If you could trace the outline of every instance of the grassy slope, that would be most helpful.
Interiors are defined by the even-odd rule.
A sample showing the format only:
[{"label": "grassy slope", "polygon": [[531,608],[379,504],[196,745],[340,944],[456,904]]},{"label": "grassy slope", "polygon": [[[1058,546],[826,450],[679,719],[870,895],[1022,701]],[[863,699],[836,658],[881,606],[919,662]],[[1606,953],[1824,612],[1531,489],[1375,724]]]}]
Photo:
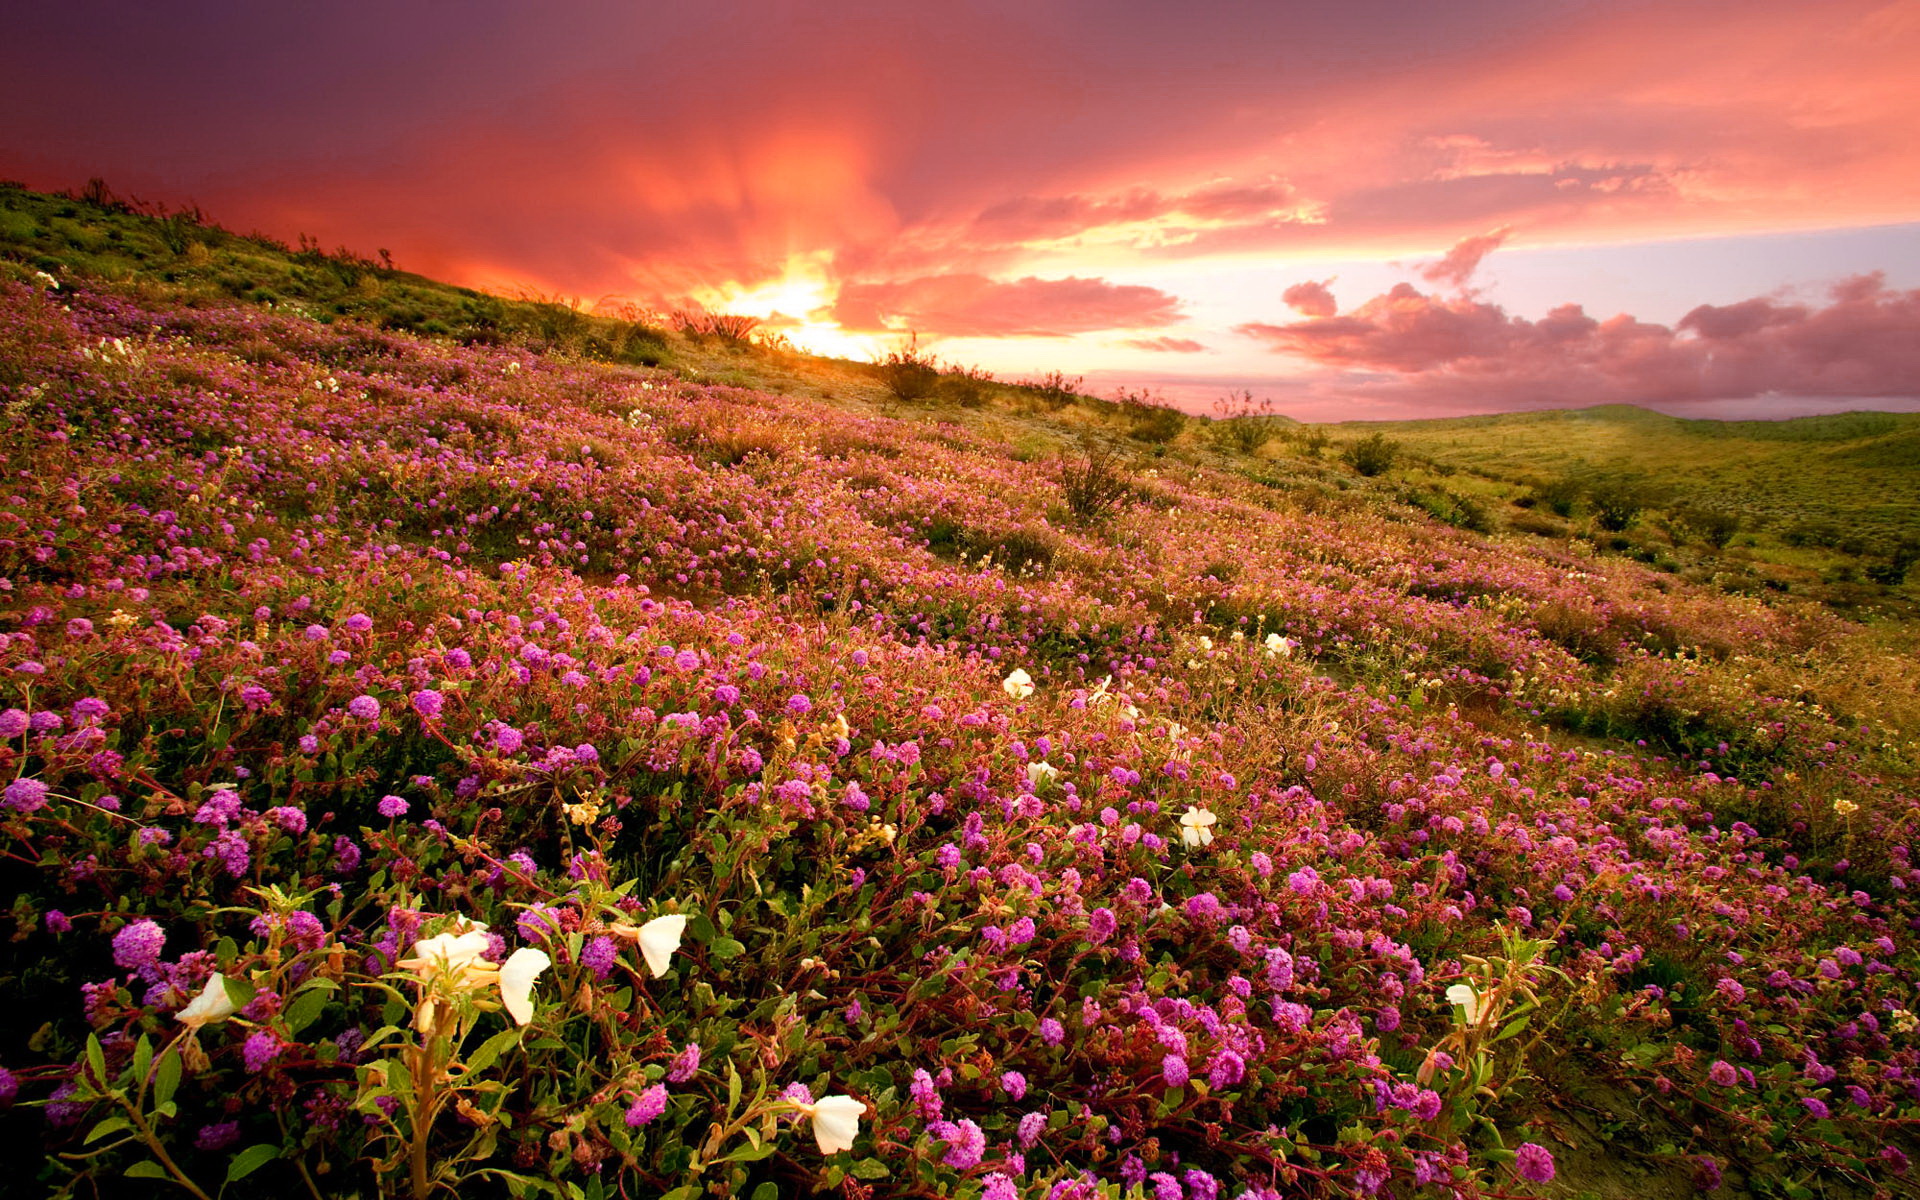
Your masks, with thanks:
[{"label": "grassy slope", "polygon": [[[966,656],[1007,652],[1034,666],[1042,687],[1013,733],[1029,740],[1042,733],[1086,739],[1110,737],[1106,716],[1065,699],[1101,674],[1105,656],[1126,666],[1155,731],[1168,719],[1207,731],[1193,744],[1193,789],[1163,779],[1158,757],[1133,756],[1170,814],[1203,791],[1212,769],[1231,770],[1248,786],[1310,786],[1324,801],[1293,798],[1245,836],[1223,819],[1221,863],[1235,838],[1274,849],[1283,866],[1319,862],[1341,921],[1406,938],[1437,965],[1462,952],[1490,950],[1489,916],[1523,901],[1543,919],[1568,919],[1565,963],[1583,979],[1579,1009],[1535,1060],[1548,1082],[1520,1095],[1528,1107],[1496,1113],[1509,1132],[1526,1116],[1557,1132],[1565,1174],[1559,1194],[1653,1195],[1648,1181],[1608,1175],[1607,1135],[1684,1180],[1687,1165],[1662,1139],[1740,1163],[1755,1191],[1775,1195],[1762,1174],[1772,1160],[1766,1137],[1801,1138],[1790,1119],[1743,1110],[1729,1118],[1699,1080],[1727,1032],[1707,990],[1726,939],[1740,938],[1754,958],[1749,984],[1757,994],[1760,961],[1811,976],[1806,937],[1845,938],[1848,915],[1826,915],[1825,902],[1781,866],[1785,850],[1798,853],[1793,868],[1827,887],[1846,873],[1835,861],[1854,834],[1837,829],[1829,808],[1834,795],[1858,796],[1875,833],[1853,854],[1887,875],[1886,845],[1909,836],[1900,779],[1911,776],[1916,707],[1905,632],[1891,623],[1867,630],[1840,625],[1787,601],[1776,607],[1722,595],[1592,552],[1589,543],[1514,538],[1490,541],[1429,522],[1400,501],[1407,488],[1481,489],[1493,500],[1505,495],[1498,480],[1464,479],[1419,467],[1393,480],[1359,480],[1337,465],[1286,453],[1276,441],[1255,457],[1227,452],[1196,422],[1179,433],[1157,460],[1158,478],[1138,478],[1135,505],[1110,526],[1078,525],[1060,511],[1050,458],[1086,434],[1126,442],[1126,413],[1080,402],[1054,410],[1015,390],[976,407],[898,408],[858,366],[731,350],[664,334],[658,341],[679,375],[581,362],[595,336],[617,351],[614,322],[567,331],[570,353],[507,368],[506,357],[339,324],[329,332],[286,320],[266,346],[219,311],[172,313],[179,300],[249,299],[270,279],[281,304],[323,316],[361,318],[402,331],[443,334],[406,315],[417,308],[443,323],[464,319],[474,295],[395,273],[365,272],[353,284],[329,265],[214,233],[194,234],[177,252],[141,217],[95,211],[58,215],[67,202],[12,193],[7,229],[36,246],[21,265],[73,273],[95,271],[151,298],[173,326],[131,362],[71,366],[80,339],[52,315],[16,348],[67,405],[90,388],[164,405],[180,419],[151,425],[163,453],[157,465],[119,446],[116,425],[95,411],[75,418],[76,431],[127,476],[127,483],[88,476],[88,504],[137,504],[111,489],[151,488],[144,507],[156,507],[187,479],[196,502],[214,506],[241,530],[208,542],[235,562],[209,586],[190,571],[155,587],[175,625],[193,623],[201,611],[247,614],[258,599],[282,614],[281,626],[265,631],[267,659],[293,660],[302,652],[293,596],[309,589],[346,612],[362,602],[373,612],[380,640],[367,662],[408,663],[443,636],[473,646],[476,660],[509,658],[495,615],[458,634],[443,617],[468,606],[513,613],[565,608],[584,629],[598,608],[617,629],[647,620],[633,590],[610,585],[615,567],[712,609],[705,615],[674,604],[675,637],[727,653],[709,621],[771,647],[775,667],[847,684],[856,728],[894,740],[938,737],[912,688],[935,688],[956,707],[998,712],[1000,668]],[[1384,965],[1332,936],[1313,952],[1327,957],[1330,992],[1315,1007],[1371,1010]],[[544,681],[532,693],[475,679],[466,703],[531,728],[564,718],[574,695]],[[1191,958],[1177,945],[1152,986],[1173,988],[1191,975],[1202,1003],[1218,999],[1232,957],[1221,938],[1190,934]],[[618,727],[630,704],[625,683],[583,693],[578,732],[556,743],[657,737],[650,723]],[[1006,781],[1022,771],[1000,731],[960,734],[950,760],[929,755],[929,768],[965,780],[977,766]],[[1247,886],[1212,867],[1165,866],[1142,854],[1115,875],[1089,866],[1089,897],[1133,870],[1152,876],[1175,901],[1203,887]],[[1588,816],[1589,798],[1631,846],[1635,872],[1684,895],[1702,937],[1672,932],[1673,909],[1648,902]],[[971,1020],[969,1008],[942,1031],[958,1041],[978,1023],[983,1044],[1051,1086],[1073,1087],[1076,1073],[1035,1053],[1030,1038],[996,1042],[989,1022]],[[63,450],[51,441],[22,442],[20,466],[32,468],[36,521],[60,525]],[[856,576],[875,629],[877,690],[837,664],[855,632],[839,589]],[[1310,664],[1269,661],[1225,640],[1238,615],[1254,616],[1307,642]],[[1843,1195],[1858,1166],[1819,1142],[1842,1133],[1819,1130],[1790,1146],[1799,1176]],[[392,665],[388,679],[299,674],[299,693],[321,710],[368,686],[403,708],[407,677]],[[1786,1015],[1794,1039],[1837,1049],[1857,1040],[1834,1029],[1850,1018],[1843,997],[1820,996]],[[1673,754],[1714,754],[1727,772],[1770,774],[1775,788],[1765,793],[1705,781],[1695,769],[1642,758],[1632,744],[1643,738]],[[1421,897],[1414,918],[1383,916],[1374,903],[1346,905],[1335,877],[1361,879],[1362,867]],[[522,343],[549,340],[540,306],[502,305],[496,318],[443,332]],[[146,549],[147,525],[107,528],[81,510],[59,546]],[[547,501],[524,515],[499,516],[456,533],[424,506],[451,494],[464,512],[518,508],[533,479]],[[941,892],[937,874],[923,864],[944,832],[933,822],[903,834],[901,880]],[[155,769],[200,782],[232,773],[225,739],[198,762],[187,745]],[[1763,862],[1780,904],[1735,880],[1723,886],[1697,886],[1697,866],[1708,861],[1721,871]],[[1060,932],[1058,915],[1036,910],[1048,927],[1033,952],[1055,966],[1079,965],[1077,927]],[[15,572],[35,594],[10,597],[8,609],[44,602],[58,607],[65,563],[56,556],[43,582],[31,566]],[[249,660],[214,636],[199,680],[211,695]],[[1102,1069],[1157,1079],[1160,1050],[1115,1043]],[[553,525],[576,531],[596,561],[578,572],[591,602],[549,540]],[[1445,1007],[1410,997],[1402,1037],[1436,1037],[1446,1026]],[[1522,804],[1476,766],[1497,752],[1540,793]],[[99,664],[138,680],[141,654],[159,654],[128,633]],[[168,712],[171,695],[153,697],[152,729],[195,726],[194,689],[182,688],[184,708]],[[1712,1101],[1683,1122],[1654,1080],[1668,1075]],[[766,568],[747,572],[717,531],[712,542],[676,541],[728,526],[749,531],[723,536],[752,544]],[[903,1062],[883,1056],[858,1065],[874,1097],[887,1079],[904,1090]],[[992,1004],[1000,993],[985,973],[952,980],[947,989],[970,1004]],[[1045,558],[1012,570],[980,563],[981,551],[1023,543]],[[1567,869],[1595,894],[1560,913],[1547,888]],[[668,682],[644,698],[661,711],[709,703],[704,695]],[[784,915],[746,933],[752,903],[742,898],[737,930],[755,954],[786,925]],[[77,302],[92,329],[127,321],[110,294]],[[1832,764],[1823,738],[1846,740],[1856,724],[1872,724],[1876,741]],[[948,913],[958,941],[973,937],[994,912],[968,903]],[[825,833],[820,847],[783,867],[797,875],[851,851]],[[1346,865],[1295,832],[1320,833],[1366,847]],[[1738,818],[1760,826],[1749,860],[1737,840],[1730,851],[1718,827]],[[289,711],[260,717],[286,724],[242,742],[292,737],[308,714],[289,702]],[[745,991],[755,975],[797,969],[769,950],[731,983]],[[1417,1042],[1376,1036],[1404,1075],[1418,1062]],[[920,1129],[898,1103],[880,1115],[906,1147]],[[476,580],[438,574],[430,549],[480,567]],[[1650,983],[1682,996],[1662,1027],[1660,1008],[1635,994]],[[948,1102],[990,1124],[1004,1115],[960,1089]],[[1788,1069],[1767,1101],[1792,1114],[1800,1085]],[[1029,834],[1059,863],[1068,840],[1042,822]],[[227,449],[247,466],[208,482],[212,449]],[[1221,643],[1216,668],[1187,626],[1199,618]],[[395,566],[355,557],[363,543],[392,540]],[[684,824],[659,831],[660,845],[708,837],[711,830]],[[239,566],[246,540],[257,533],[267,545],[266,566]],[[729,595],[766,603],[774,615],[732,612],[716,601]],[[1650,948],[1646,962],[1612,961],[1614,939]],[[1615,1072],[1616,1093],[1589,1084],[1583,1073],[1598,1062]],[[1445,907],[1469,891],[1485,903],[1470,921]],[[1395,813],[1402,784],[1412,785],[1429,809]],[[1875,877],[1873,902],[1894,915],[1907,910]],[[768,683],[754,700],[771,713],[789,689]],[[402,613],[422,626],[417,644],[390,630]],[[821,894],[855,901],[836,876],[820,875]],[[816,552],[846,574],[810,575],[806,563]],[[839,1008],[823,1003],[808,1019],[831,1031]],[[1810,721],[1792,712],[1816,701],[1838,715]],[[1687,1052],[1670,1058],[1621,1056],[1672,1044]],[[333,781],[362,810],[379,788],[358,797],[353,780]],[[766,385],[786,396],[741,392],[707,382]],[[1339,1176],[1349,1155],[1328,1147],[1320,1160]],[[1305,900],[1279,924],[1309,927]],[[1561,830],[1575,831],[1578,847],[1543,844]],[[507,560],[541,564],[496,580]],[[294,545],[345,528],[321,550]],[[252,406],[244,419],[233,416],[222,394]],[[1457,861],[1461,878],[1429,894],[1426,881],[1444,882]],[[351,398],[363,390],[393,399],[369,406]],[[1497,818],[1494,834],[1472,828],[1475,815]],[[1371,1103],[1356,1101],[1349,1115],[1364,1126]],[[338,373],[339,392],[308,389]],[[1885,1137],[1906,1137],[1911,1125],[1890,1122]],[[1905,981],[1913,956],[1903,949],[1896,966]],[[1556,1111],[1554,1093],[1568,1091],[1576,1102]],[[328,576],[311,584],[287,564]],[[1273,1070],[1308,1056],[1275,1054]],[[1333,1086],[1309,1080],[1315,1096],[1336,1094]],[[46,690],[94,683],[49,679]],[[1777,716],[1793,739],[1764,727]],[[109,607],[86,610],[105,628]],[[1352,951],[1350,976],[1332,969]],[[1555,875],[1531,873],[1551,857]],[[57,646],[57,619],[42,636]],[[1620,756],[1591,766],[1597,750]],[[488,757],[480,770],[510,769]],[[1712,1133],[1687,1133],[1696,1118]],[[1663,1194],[1685,1194],[1669,1177]],[[657,543],[659,562],[639,556]],[[906,938],[912,920],[889,933]],[[478,740],[478,727],[453,739]],[[1085,788],[1112,787],[1089,776]],[[418,452],[429,435],[435,454]],[[600,654],[569,642],[580,656]]]},{"label": "grassy slope", "polygon": [[1443,464],[1525,480],[1585,472],[1615,475],[1685,493],[1692,499],[1742,514],[1753,525],[1785,530],[1794,526],[1834,525],[1873,540],[1920,532],[1920,414],[1861,412],[1771,422],[1688,420],[1624,405],[1588,409],[1368,424],[1343,428],[1384,431],[1410,448]]}]

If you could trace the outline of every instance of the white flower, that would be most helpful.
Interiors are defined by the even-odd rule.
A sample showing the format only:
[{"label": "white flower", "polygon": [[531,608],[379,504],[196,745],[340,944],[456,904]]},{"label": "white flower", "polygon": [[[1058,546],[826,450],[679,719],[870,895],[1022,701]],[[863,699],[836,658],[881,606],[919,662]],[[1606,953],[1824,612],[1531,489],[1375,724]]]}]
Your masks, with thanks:
[{"label": "white flower", "polygon": [[450,977],[456,989],[467,989],[491,983],[499,968],[484,957],[490,945],[485,925],[463,920],[459,932],[448,932],[414,942],[412,958],[398,961],[398,966],[415,974],[424,982],[439,976]]},{"label": "white flower", "polygon": [[1264,640],[1264,646],[1269,656],[1274,656],[1289,657],[1296,643],[1276,633],[1269,633]]},{"label": "white flower", "polygon": [[1457,983],[1447,988],[1446,997],[1449,1003],[1464,1008],[1466,1024],[1472,1025],[1477,1023],[1479,1014],[1479,998],[1473,987],[1464,983]]},{"label": "white flower", "polygon": [[1211,638],[1203,635],[1197,639],[1197,643],[1203,651],[1210,652],[1213,648],[1213,642]]},{"label": "white flower", "polygon": [[845,1095],[829,1095],[812,1104],[802,1104],[798,1106],[803,1114],[810,1118],[818,1147],[823,1155],[851,1149],[858,1132],[859,1120],[867,1107],[864,1103]]},{"label": "white flower", "polygon": [[1003,690],[1012,698],[1017,700],[1026,698],[1034,692],[1034,686],[1030,676],[1024,669],[1016,668],[1003,680]]},{"label": "white flower", "polygon": [[1210,827],[1216,823],[1217,818],[1211,811],[1190,805],[1180,819],[1181,835],[1184,844],[1191,849],[1209,845],[1215,836]]},{"label": "white flower", "polygon": [[668,971],[671,955],[679,947],[687,920],[686,915],[674,914],[653,919],[638,928],[636,934],[641,952],[654,977],[661,977]]},{"label": "white flower", "polygon": [[515,951],[499,969],[499,986],[503,1003],[508,1013],[518,1025],[526,1025],[531,1018],[533,1011],[531,992],[535,979],[551,965],[549,955],[537,949],[522,948]]},{"label": "white flower", "polygon": [[226,989],[224,975],[215,971],[208,978],[201,992],[184,1008],[176,1014],[176,1019],[195,1031],[206,1024],[218,1023],[230,1017],[237,1009]]},{"label": "white flower", "polygon": [[1026,774],[1031,788],[1038,789],[1057,777],[1060,773],[1058,769],[1044,761],[1029,763],[1026,768]]}]

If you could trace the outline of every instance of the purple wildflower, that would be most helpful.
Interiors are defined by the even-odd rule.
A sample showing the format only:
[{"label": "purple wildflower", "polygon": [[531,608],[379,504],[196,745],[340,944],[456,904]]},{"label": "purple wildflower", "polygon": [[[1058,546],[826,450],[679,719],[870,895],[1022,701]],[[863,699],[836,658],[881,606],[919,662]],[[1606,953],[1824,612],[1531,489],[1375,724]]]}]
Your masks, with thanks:
[{"label": "purple wildflower", "polygon": [[1523,1143],[1516,1149],[1514,1168],[1523,1179],[1537,1183],[1550,1182],[1555,1176],[1555,1166],[1552,1154],[1545,1148],[1531,1142]]},{"label": "purple wildflower", "polygon": [[1022,1115],[1017,1127],[1017,1137],[1023,1150],[1030,1150],[1039,1140],[1046,1127],[1047,1119],[1044,1113],[1035,1111]]},{"label": "purple wildflower", "polygon": [[7,807],[22,813],[31,813],[45,806],[47,802],[48,789],[46,784],[37,779],[19,778],[8,783],[4,791],[4,802]]},{"label": "purple wildflower", "polygon": [[139,971],[157,965],[163,952],[166,936],[164,931],[154,920],[144,919],[127,924],[115,934],[112,944],[114,962],[124,970]]},{"label": "purple wildflower", "polygon": [[580,962],[589,969],[597,980],[604,980],[608,978],[618,958],[618,948],[610,937],[602,935],[591,939],[581,951]]},{"label": "purple wildflower", "polygon": [[243,1044],[242,1051],[243,1064],[246,1072],[256,1074],[265,1069],[284,1049],[284,1045],[275,1034],[267,1030],[259,1030],[249,1036]]},{"label": "purple wildflower", "polygon": [[986,1148],[986,1136],[979,1126],[970,1119],[956,1122],[939,1121],[929,1126],[929,1132],[949,1145],[942,1159],[944,1164],[959,1170],[968,1170],[982,1162]]},{"label": "purple wildflower", "polygon": [[680,1084],[692,1079],[699,1069],[702,1056],[700,1045],[694,1042],[689,1042],[683,1050],[671,1062],[666,1077],[669,1083]]},{"label": "purple wildflower", "polygon": [[1162,1074],[1165,1084],[1170,1088],[1176,1088],[1185,1085],[1191,1076],[1186,1058],[1177,1053],[1169,1053],[1162,1058]]},{"label": "purple wildflower", "polygon": [[626,1110],[624,1116],[625,1123],[632,1128],[641,1128],[653,1121],[667,1109],[668,1091],[664,1085],[656,1084],[641,1093]]}]

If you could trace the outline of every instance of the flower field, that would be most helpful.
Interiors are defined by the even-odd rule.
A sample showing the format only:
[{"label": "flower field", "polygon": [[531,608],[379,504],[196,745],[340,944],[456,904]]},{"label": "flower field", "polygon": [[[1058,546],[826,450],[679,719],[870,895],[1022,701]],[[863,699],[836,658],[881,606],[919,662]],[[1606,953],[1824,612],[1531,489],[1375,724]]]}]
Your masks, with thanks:
[{"label": "flower field", "polygon": [[200,306],[45,280],[0,282],[0,398],[8,422],[0,503],[0,837],[8,911],[0,971],[0,1100],[16,1188],[52,1195],[371,1195],[1148,1197],[1912,1195],[1920,1137],[1917,668],[1876,631],[1810,606],[1727,595],[1563,542],[1472,535],[1354,493],[1327,505],[1177,455],[1159,459],[1112,521],[1079,524],[1061,507],[1058,458],[1017,459],[977,421],[904,416],[493,347],[464,347],[238,306]]}]

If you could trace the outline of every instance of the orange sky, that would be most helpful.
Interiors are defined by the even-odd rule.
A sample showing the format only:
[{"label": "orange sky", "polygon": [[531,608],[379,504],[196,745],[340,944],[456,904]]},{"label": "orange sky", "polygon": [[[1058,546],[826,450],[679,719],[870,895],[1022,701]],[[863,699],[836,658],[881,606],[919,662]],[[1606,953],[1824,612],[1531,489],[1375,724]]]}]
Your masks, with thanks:
[{"label": "orange sky", "polygon": [[[1897,340],[1907,290],[1920,286],[1920,3],[962,4],[903,14],[897,6],[728,3],[696,14],[643,12],[613,1],[544,7],[480,0],[449,22],[444,5],[345,3],[314,10],[216,4],[124,5],[116,20],[54,3],[29,6],[0,54],[0,170],[42,186],[69,186],[98,173],[124,191],[195,201],[220,221],[328,243],[388,249],[403,266],[496,289],[530,286],[588,299],[690,300],[755,312],[807,347],[864,356],[910,329],[947,356],[1012,374],[1058,369],[1165,382],[1192,403],[1216,382],[1255,385],[1317,417],[1617,399],[1643,380],[1606,371],[1589,348],[1562,363],[1485,340],[1464,359],[1355,357],[1407,331],[1377,323],[1410,309],[1394,287],[1412,285],[1428,322],[1477,319],[1484,330],[1540,321],[1566,304],[1604,321],[1631,306],[1639,322],[1698,350],[1702,334],[1681,319],[1697,307],[1768,297],[1813,319],[1893,321],[1893,337],[1830,341],[1883,357],[1814,371],[1797,355],[1749,355],[1788,376],[1669,379],[1657,400],[1833,405],[1843,384],[1891,404],[1920,395]],[[1828,312],[1838,281],[1882,272],[1880,300]],[[1307,280],[1326,288],[1337,309],[1292,307],[1282,298]],[[1584,375],[1592,386],[1529,393],[1529,380]],[[1358,340],[1310,323],[1375,320]],[[1466,241],[1453,270],[1425,269]]]}]

